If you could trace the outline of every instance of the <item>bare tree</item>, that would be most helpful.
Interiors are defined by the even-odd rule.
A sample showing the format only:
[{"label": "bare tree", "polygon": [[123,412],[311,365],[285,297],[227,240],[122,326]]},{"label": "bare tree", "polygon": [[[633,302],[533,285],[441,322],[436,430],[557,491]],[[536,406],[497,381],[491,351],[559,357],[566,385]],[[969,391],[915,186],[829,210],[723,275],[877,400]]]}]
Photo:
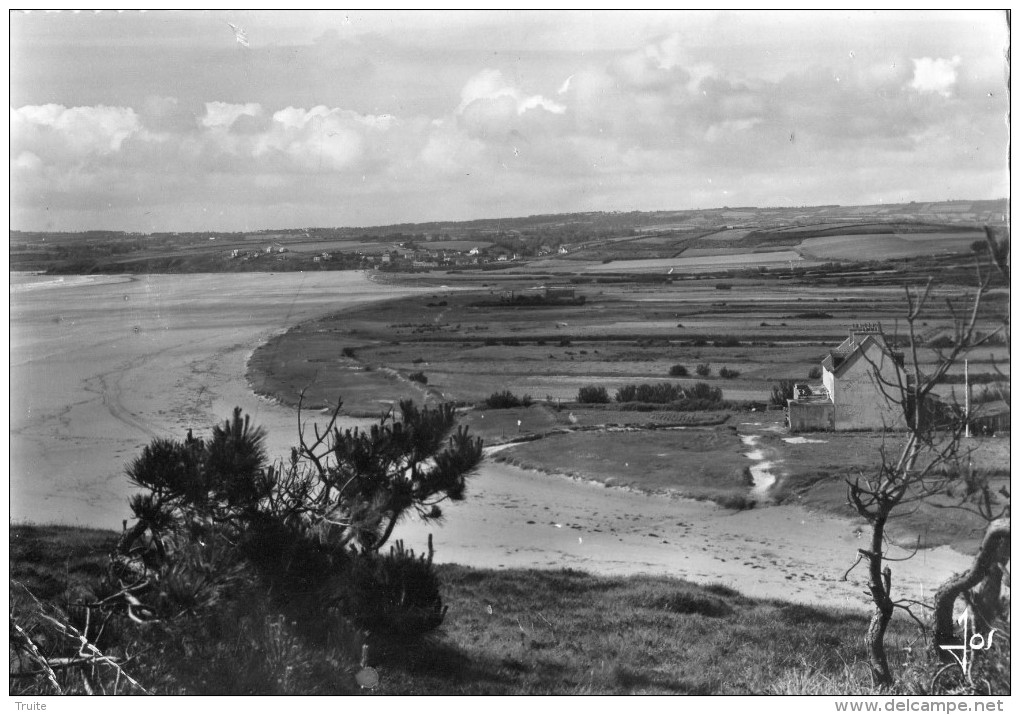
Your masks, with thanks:
[{"label": "bare tree", "polygon": [[[884,339],[880,362],[868,357],[876,383],[885,397],[901,407],[906,429],[901,446],[891,450],[884,444],[880,451],[880,466],[872,472],[847,481],[848,502],[871,526],[871,536],[868,548],[860,548],[855,566],[863,561],[867,566],[869,591],[875,608],[866,633],[873,681],[882,687],[894,682],[883,640],[895,609],[902,609],[920,624],[921,620],[912,609],[925,605],[913,600],[894,597],[891,563],[913,557],[892,558],[887,554],[888,528],[891,519],[907,514],[946,489],[959,475],[960,458],[968,451],[962,440],[966,426],[955,405],[948,405],[937,399],[934,390],[952,366],[962,360],[968,351],[991,340],[1000,331],[978,332],[978,323],[982,302],[988,290],[990,275],[978,268],[977,288],[961,300],[945,299],[945,306],[953,321],[953,336],[949,347],[935,349],[932,363],[922,360],[917,330],[922,315],[930,308],[935,295],[932,279],[922,288],[905,287],[907,336],[908,340],[906,355],[895,354]],[[892,361],[895,369],[890,370],[887,361]]]},{"label": "bare tree", "polygon": [[[986,526],[982,541],[971,565],[966,571],[956,574],[943,583],[936,593],[934,604],[934,626],[933,647],[940,658],[947,659],[949,653],[940,646],[956,643],[953,614],[956,602],[962,596],[968,598],[979,628],[990,629],[1003,610],[1001,600],[1002,584],[1010,558],[1010,491],[1008,487],[994,488],[987,475],[968,470],[960,499],[956,507],[976,514],[985,521]],[[996,271],[1009,283],[1009,240],[997,240],[993,232],[986,227],[986,241],[990,258]],[[1010,335],[1009,311],[1003,313],[999,330],[1008,347]],[[1009,392],[1000,389],[997,394],[1005,402],[1009,403]],[[996,368],[1001,378],[1008,377]]]}]

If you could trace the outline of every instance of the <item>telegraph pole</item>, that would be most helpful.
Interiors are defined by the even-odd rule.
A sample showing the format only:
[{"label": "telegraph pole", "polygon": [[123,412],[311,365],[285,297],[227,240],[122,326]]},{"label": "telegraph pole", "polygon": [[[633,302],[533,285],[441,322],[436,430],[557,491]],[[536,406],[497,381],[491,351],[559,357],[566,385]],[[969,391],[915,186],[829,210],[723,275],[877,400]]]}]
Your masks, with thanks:
[{"label": "telegraph pole", "polygon": [[968,360],[965,359],[964,364],[965,386],[965,437],[970,439],[970,426],[969,422],[970,404],[969,371]]}]

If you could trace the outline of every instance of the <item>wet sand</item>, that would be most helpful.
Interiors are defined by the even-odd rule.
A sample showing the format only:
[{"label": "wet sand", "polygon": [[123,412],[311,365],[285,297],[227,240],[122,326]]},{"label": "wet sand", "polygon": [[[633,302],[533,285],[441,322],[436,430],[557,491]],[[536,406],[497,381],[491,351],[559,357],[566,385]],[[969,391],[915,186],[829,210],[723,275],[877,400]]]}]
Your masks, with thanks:
[{"label": "wet sand", "polygon": [[[856,557],[856,548],[866,545],[867,533],[852,521],[810,512],[797,506],[773,506],[735,512],[708,502],[646,494],[532,471],[489,460],[479,475],[470,480],[466,501],[444,505],[445,521],[440,527],[412,522],[397,528],[395,535],[417,551],[426,546],[428,532],[433,534],[437,562],[451,562],[482,567],[571,568],[609,575],[650,574],[677,577],[703,584],[721,583],[747,595],[861,610],[868,606],[864,569],[859,565],[844,582],[840,579]],[[913,560],[893,564],[894,591],[902,597],[928,597],[951,572],[962,569],[969,559],[947,547],[919,552]],[[904,557],[905,553],[895,548],[891,555]]]},{"label": "wet sand", "polygon": [[285,455],[296,438],[296,413],[253,395],[244,379],[247,357],[261,342],[301,321],[368,301],[416,293],[416,289],[378,285],[356,272],[264,274],[27,277],[11,275],[11,454],[10,515],[12,520],[118,528],[129,513],[125,499],[132,492],[123,471],[126,463],[155,436],[183,438],[189,427],[202,435],[239,405],[269,431],[271,455]]},{"label": "wet sand", "polygon": [[[413,293],[414,289],[374,284],[361,274],[339,273],[50,278],[11,278],[11,520],[117,528],[129,514],[126,500],[131,491],[123,466],[154,436],[182,437],[189,426],[201,434],[239,405],[269,430],[271,455],[285,455],[296,438],[296,412],[254,396],[244,379],[246,359],[258,344],[298,322],[366,301]],[[414,549],[424,548],[428,532],[434,533],[437,561],[488,567],[576,568],[605,574],[651,573],[731,586],[749,595],[783,598],[807,603],[862,608],[867,602],[860,566],[846,583],[840,580],[865,536],[854,522],[787,506],[732,512],[708,503],[641,494],[528,471],[489,460],[471,481],[467,501],[447,506],[444,525],[402,524],[396,535]],[[894,590],[903,597],[929,596],[940,581],[965,565],[969,559],[945,547],[893,565]]]}]

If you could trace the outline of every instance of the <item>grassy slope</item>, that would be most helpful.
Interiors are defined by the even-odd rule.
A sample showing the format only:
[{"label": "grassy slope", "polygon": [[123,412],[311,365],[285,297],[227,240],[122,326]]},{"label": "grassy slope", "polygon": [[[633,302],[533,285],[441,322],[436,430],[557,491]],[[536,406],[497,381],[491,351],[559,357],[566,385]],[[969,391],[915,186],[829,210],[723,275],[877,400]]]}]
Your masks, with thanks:
[{"label": "grassy slope", "polygon": [[[378,693],[391,694],[666,693],[869,692],[862,636],[867,624],[862,615],[745,598],[724,587],[701,587],[665,577],[605,578],[574,571],[488,570],[448,565],[438,567],[449,612],[441,629],[418,645],[375,643],[372,662],[382,676]],[[301,624],[292,613],[285,616],[254,591],[238,601],[222,603],[214,613],[168,625],[148,626],[144,632],[125,627],[117,632],[133,657],[124,669],[154,693],[228,693],[323,694],[355,692],[353,660],[316,637],[324,624]],[[38,637],[37,607],[24,595],[23,583],[51,609],[77,594],[99,573],[116,534],[59,527],[12,526],[11,535],[12,615]],[[891,653],[899,653],[917,633],[897,620],[888,639]],[[11,694],[49,692],[41,681],[11,680]],[[922,662],[913,663],[898,688],[907,692],[919,687]],[[67,691],[81,692],[81,683],[66,672],[60,676]]]}]

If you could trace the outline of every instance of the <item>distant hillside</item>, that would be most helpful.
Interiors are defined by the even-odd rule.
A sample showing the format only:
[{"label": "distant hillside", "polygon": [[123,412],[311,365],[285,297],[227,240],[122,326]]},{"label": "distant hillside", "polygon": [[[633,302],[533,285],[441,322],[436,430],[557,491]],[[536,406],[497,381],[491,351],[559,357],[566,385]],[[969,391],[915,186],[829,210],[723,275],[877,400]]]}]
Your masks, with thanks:
[{"label": "distant hillside", "polygon": [[[577,250],[596,251],[599,258],[646,257],[668,257],[689,250],[702,250],[734,232],[747,237],[732,246],[796,245],[806,238],[832,235],[932,232],[944,228],[956,232],[986,225],[1005,226],[1008,220],[1008,199],[854,206],[774,207],[730,207],[677,211],[589,212],[451,222],[434,222],[365,227],[267,229],[253,232],[128,233],[115,231],[56,232],[10,231],[10,270],[64,273],[121,273],[347,269],[374,267],[378,262],[368,257],[389,254],[422,264],[449,262],[449,253],[468,252],[467,246],[490,247],[521,259],[551,255],[568,248],[578,258]],[[629,241],[620,255],[606,248],[621,240]],[[701,240],[714,234],[711,244]]]}]

